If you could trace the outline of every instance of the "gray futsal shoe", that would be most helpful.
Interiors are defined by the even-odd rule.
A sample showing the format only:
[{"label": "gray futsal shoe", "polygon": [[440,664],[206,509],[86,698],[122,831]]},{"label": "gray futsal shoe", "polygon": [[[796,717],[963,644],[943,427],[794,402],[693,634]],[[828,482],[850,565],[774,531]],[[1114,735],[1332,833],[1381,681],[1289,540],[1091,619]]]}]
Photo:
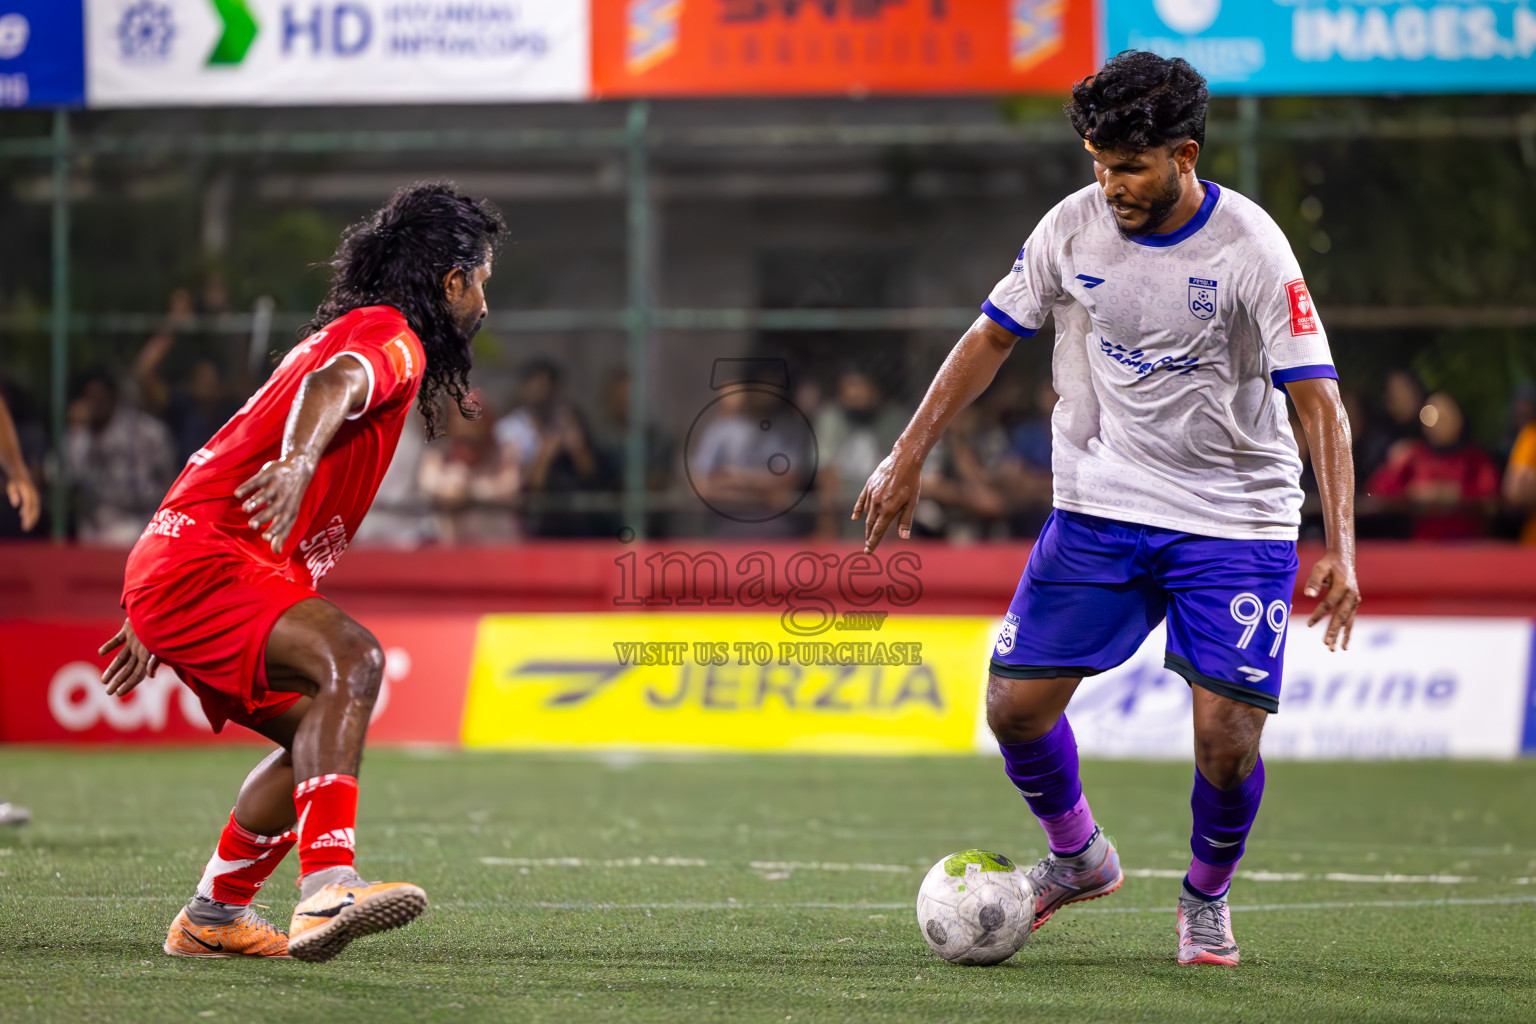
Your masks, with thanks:
[{"label": "gray futsal shoe", "polygon": [[1052,853],[1040,860],[1027,876],[1036,893],[1036,910],[1033,928],[1037,929],[1048,920],[1057,909],[1071,903],[1093,899],[1110,894],[1123,884],[1123,876],[1117,852],[1110,837],[1097,828],[1083,853],[1071,858],[1064,858]]},{"label": "gray futsal shoe", "polygon": [[1226,899],[1210,900],[1198,895],[1185,886],[1181,893],[1177,915],[1178,961],[1179,965],[1208,964],[1234,966],[1239,963],[1240,954],[1231,929],[1230,910]]},{"label": "gray futsal shoe", "polygon": [[5,801],[0,801],[0,825],[23,825],[30,821],[30,813],[27,809]]}]

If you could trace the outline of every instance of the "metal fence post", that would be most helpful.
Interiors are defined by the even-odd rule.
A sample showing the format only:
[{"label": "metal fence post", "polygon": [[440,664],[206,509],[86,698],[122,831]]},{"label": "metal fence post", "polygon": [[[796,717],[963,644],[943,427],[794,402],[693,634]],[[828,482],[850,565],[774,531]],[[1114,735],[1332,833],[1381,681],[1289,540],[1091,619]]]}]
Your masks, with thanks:
[{"label": "metal fence post", "polygon": [[1260,103],[1258,97],[1245,95],[1238,98],[1239,129],[1240,133],[1239,154],[1239,173],[1240,191],[1249,199],[1262,206],[1259,156],[1258,149],[1258,135],[1260,128]]},{"label": "metal fence post", "polygon": [[637,539],[646,535],[647,460],[646,441],[649,346],[652,315],[653,247],[651,199],[648,176],[647,130],[650,104],[639,100],[629,106],[627,125],[628,148],[627,195],[628,347],[629,386],[623,512],[624,525]]},{"label": "metal fence post", "polygon": [[70,304],[70,256],[69,251],[70,217],[68,189],[70,135],[68,110],[55,110],[53,127],[52,186],[52,283],[51,393],[52,415],[51,533],[56,542],[64,539],[68,523],[65,440]]}]

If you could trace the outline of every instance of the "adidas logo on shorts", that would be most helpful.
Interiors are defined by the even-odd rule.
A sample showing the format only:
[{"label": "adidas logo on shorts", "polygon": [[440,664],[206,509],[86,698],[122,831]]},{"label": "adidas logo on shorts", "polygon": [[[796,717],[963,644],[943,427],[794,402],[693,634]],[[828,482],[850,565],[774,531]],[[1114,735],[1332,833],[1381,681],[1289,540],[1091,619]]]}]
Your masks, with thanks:
[{"label": "adidas logo on shorts", "polygon": [[308,844],[310,849],[327,848],[343,848],[355,850],[355,830],[351,828],[333,829]]}]

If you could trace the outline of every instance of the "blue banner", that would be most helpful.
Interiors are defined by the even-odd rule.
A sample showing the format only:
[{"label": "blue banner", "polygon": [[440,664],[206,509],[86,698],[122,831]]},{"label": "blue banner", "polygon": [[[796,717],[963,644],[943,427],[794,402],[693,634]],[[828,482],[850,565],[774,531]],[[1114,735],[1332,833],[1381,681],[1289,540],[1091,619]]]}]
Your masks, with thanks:
[{"label": "blue banner", "polygon": [[1536,0],[1352,0],[1105,0],[1104,31],[1108,54],[1134,48],[1185,58],[1208,79],[1213,94],[1338,94],[1536,91]]},{"label": "blue banner", "polygon": [[0,0],[0,108],[78,106],[84,103],[85,78],[83,12],[83,0]]}]

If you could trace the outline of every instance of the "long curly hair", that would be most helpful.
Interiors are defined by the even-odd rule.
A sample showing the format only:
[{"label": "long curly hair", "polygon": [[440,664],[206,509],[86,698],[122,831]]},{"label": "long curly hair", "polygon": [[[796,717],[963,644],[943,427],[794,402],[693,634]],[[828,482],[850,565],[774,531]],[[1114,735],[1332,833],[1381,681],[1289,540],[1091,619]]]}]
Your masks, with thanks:
[{"label": "long curly hair", "polygon": [[1126,50],[1109,59],[1097,73],[1075,84],[1065,112],[1077,133],[1097,149],[1124,147],[1140,150],[1190,138],[1203,147],[1209,96],[1206,80],[1183,58],[1168,59],[1146,51]]},{"label": "long curly hair", "polygon": [[472,365],[472,341],[475,331],[461,329],[450,312],[442,279],[455,267],[469,274],[494,255],[506,233],[505,221],[493,205],[464,196],[452,183],[432,182],[400,188],[378,212],[347,229],[329,265],[334,270],[331,287],[312,320],[300,330],[305,337],[355,309],[375,305],[389,305],[399,309],[422,344],[427,360],[417,402],[431,439],[442,432],[442,400],[446,395],[469,419],[478,415],[478,407],[470,397],[468,374]]}]

